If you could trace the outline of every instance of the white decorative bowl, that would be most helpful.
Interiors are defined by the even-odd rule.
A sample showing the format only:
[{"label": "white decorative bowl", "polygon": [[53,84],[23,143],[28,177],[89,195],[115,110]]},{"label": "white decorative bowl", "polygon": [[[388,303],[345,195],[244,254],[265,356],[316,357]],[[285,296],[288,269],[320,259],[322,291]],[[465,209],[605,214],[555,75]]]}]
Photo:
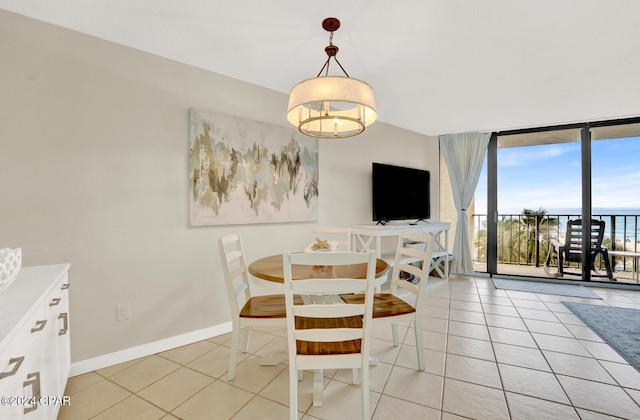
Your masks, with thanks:
[{"label": "white decorative bowl", "polygon": [[9,248],[0,249],[0,293],[3,291],[16,279],[21,268],[21,248],[17,248],[13,249]]}]

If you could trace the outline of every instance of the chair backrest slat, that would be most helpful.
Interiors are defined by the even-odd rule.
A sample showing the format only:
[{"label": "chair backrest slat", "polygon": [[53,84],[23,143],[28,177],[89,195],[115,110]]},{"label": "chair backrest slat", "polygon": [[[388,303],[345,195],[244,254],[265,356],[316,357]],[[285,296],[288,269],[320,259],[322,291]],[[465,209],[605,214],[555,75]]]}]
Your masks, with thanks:
[{"label": "chair backrest slat", "polygon": [[298,294],[315,295],[336,295],[348,293],[358,293],[366,290],[366,281],[362,279],[336,278],[338,279],[320,279],[296,280],[292,285],[293,292]]},{"label": "chair backrest slat", "polygon": [[295,340],[315,342],[341,342],[355,340],[363,338],[363,331],[361,328],[357,329],[351,328],[332,328],[330,329],[318,329],[296,330],[295,335]]},{"label": "chair backrest slat", "polygon": [[[418,266],[410,264],[401,264],[402,271],[411,274],[415,276],[420,277],[422,276],[422,268]],[[422,260],[423,259],[419,260],[421,262]]]},{"label": "chair backrest slat", "polygon": [[244,255],[244,251],[241,238],[239,234],[229,234],[219,238],[218,242],[227,294],[233,317],[237,317],[241,309],[244,305],[251,297],[247,267]]},{"label": "chair backrest slat", "polygon": [[[396,293],[399,288],[412,292],[415,296],[415,307],[422,305],[427,284],[428,284],[433,252],[436,246],[436,237],[432,234],[428,233],[408,232],[404,232],[399,235],[391,281],[391,292]],[[402,272],[406,273],[412,276],[412,283],[400,277]],[[405,261],[406,257],[411,257],[410,262]]]},{"label": "chair backrest slat", "polygon": [[327,311],[325,304],[310,304],[306,305],[294,305],[293,312],[295,316],[314,318],[332,318],[356,316],[360,316],[364,315],[365,309],[365,305],[357,305],[357,304],[333,306],[330,312]]},{"label": "chair backrest slat", "polygon": [[244,266],[240,266],[233,269],[229,268],[229,273],[230,279],[234,280],[239,277],[243,276],[243,275],[245,272],[245,268]]},{"label": "chair backrest slat", "polygon": [[399,249],[398,250],[399,254],[406,257],[411,257],[419,259],[422,259],[424,255],[425,249],[421,249],[408,246],[406,246]]},{"label": "chair backrest slat", "polygon": [[[567,228],[565,236],[565,245],[563,246],[563,250],[574,257],[569,258],[569,261],[579,261],[580,255],[582,251],[582,239],[584,235],[582,227],[582,219],[576,219],[567,221]],[[605,224],[605,220],[599,220],[593,219],[590,221],[591,227],[590,232],[588,232],[590,245],[590,253],[598,252],[601,249],[604,236]]]},{"label": "chair backrest slat", "polygon": [[[234,261],[238,260],[242,258],[242,254],[240,250],[234,250],[236,251],[231,251],[226,254],[226,258],[228,262],[228,263],[232,263]],[[227,242],[227,244],[231,243],[232,242]]]}]

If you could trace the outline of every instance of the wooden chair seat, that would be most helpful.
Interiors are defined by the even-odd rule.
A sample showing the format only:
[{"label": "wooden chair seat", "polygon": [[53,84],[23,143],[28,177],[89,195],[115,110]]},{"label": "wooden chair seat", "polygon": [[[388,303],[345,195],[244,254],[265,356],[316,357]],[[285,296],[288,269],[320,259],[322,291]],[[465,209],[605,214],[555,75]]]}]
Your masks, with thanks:
[{"label": "wooden chair seat", "polygon": [[[382,318],[391,316],[395,316],[413,313],[415,312],[415,308],[403,300],[392,294],[388,293],[374,294],[373,313],[373,318]],[[360,304],[364,303],[364,295],[360,294],[354,295],[340,295],[343,301],[350,304]]]},{"label": "wooden chair seat", "polygon": [[[286,308],[284,295],[266,295],[264,296],[255,296],[250,298],[241,309],[239,317],[243,318],[286,318]],[[303,304],[303,299],[298,295],[294,295],[294,304],[299,305]]]},{"label": "wooden chair seat", "polygon": [[[345,354],[360,353],[361,349],[361,339],[337,342],[313,342],[296,340],[297,353],[300,355],[326,355]],[[324,328],[328,329],[337,328],[362,328],[363,325],[362,318],[357,315],[352,317],[330,318],[321,318],[295,317],[296,329],[305,329]]]}]

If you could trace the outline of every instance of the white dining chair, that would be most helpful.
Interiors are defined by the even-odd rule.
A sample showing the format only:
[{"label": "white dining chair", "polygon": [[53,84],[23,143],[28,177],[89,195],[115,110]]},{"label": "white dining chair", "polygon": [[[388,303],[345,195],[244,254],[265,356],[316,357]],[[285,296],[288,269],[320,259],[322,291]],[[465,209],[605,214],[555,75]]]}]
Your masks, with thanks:
[{"label": "white dining chair", "polygon": [[[232,338],[229,362],[228,380],[234,380],[237,360],[237,353],[240,348],[244,354],[248,351],[251,327],[266,326],[273,326],[286,327],[286,312],[284,294],[274,295],[252,296],[249,281],[242,240],[239,234],[229,234],[219,238],[219,245],[232,322]],[[297,295],[294,299],[298,303],[302,303],[301,297]],[[242,332],[242,346],[240,346],[241,339]]]},{"label": "white dining chair", "polygon": [[333,241],[337,243],[338,246],[336,250],[341,251],[351,251],[351,238],[350,229],[347,227],[315,227],[311,229],[311,238],[314,243],[317,240]]},{"label": "white dining chair", "polygon": [[[374,253],[329,252],[325,253],[284,253],[283,258],[285,294],[288,339],[290,396],[290,419],[294,420],[298,418],[298,384],[299,372],[305,370],[314,370],[314,405],[322,405],[322,369],[358,369],[361,392],[361,410],[363,419],[369,419],[369,357],[376,258]],[[318,267],[333,267],[367,263],[367,279],[339,278],[313,278],[292,280],[291,265],[306,265]],[[354,305],[344,303],[338,296],[344,293],[363,293],[364,298],[362,304]],[[312,300],[322,302],[300,305],[295,304],[294,298],[295,294],[324,297]],[[327,296],[334,296],[333,300],[323,298]]]},{"label": "white dining chair", "polygon": [[[422,312],[424,305],[425,290],[428,283],[433,251],[436,241],[433,235],[426,233],[419,233],[405,232],[400,234],[396,251],[389,293],[376,293],[374,298],[373,311],[373,319],[374,325],[382,323],[391,325],[394,347],[399,345],[397,324],[401,322],[413,322],[414,326],[418,366],[420,371],[425,371],[424,349],[422,327]],[[341,295],[342,300],[348,303],[361,304],[366,299],[362,294],[350,295]],[[412,276],[410,281],[401,278],[402,271]],[[417,262],[421,263],[417,266],[411,264]]]}]

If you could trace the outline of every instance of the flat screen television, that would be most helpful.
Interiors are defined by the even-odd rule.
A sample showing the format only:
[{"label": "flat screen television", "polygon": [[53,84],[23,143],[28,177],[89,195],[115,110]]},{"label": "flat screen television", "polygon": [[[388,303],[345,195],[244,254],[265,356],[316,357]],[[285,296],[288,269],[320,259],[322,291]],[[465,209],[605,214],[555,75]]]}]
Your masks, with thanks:
[{"label": "flat screen television", "polygon": [[397,220],[408,220],[417,221],[430,218],[430,171],[373,162],[372,167],[372,206],[373,220],[383,224],[388,221]]}]

